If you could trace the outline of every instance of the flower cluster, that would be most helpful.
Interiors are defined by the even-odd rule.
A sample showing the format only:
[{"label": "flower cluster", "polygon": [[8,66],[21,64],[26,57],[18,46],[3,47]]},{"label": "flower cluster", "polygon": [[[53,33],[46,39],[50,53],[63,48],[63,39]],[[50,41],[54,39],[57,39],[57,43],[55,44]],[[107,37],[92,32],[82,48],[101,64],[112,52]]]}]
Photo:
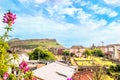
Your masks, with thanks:
[{"label": "flower cluster", "polygon": [[[33,75],[32,77],[32,73],[29,68],[27,62],[23,61],[19,64],[20,71],[21,71],[19,75],[19,78],[18,79],[22,80],[21,79],[24,78],[23,80],[37,80]],[[5,72],[3,75],[3,80],[7,80],[11,79],[10,80],[14,78],[12,78],[10,79],[11,72],[9,75],[8,72]],[[14,74],[13,73],[13,75],[14,75]],[[23,76],[23,74],[24,74],[24,75]],[[16,78],[16,79],[17,79],[18,78]]]},{"label": "flower cluster", "polygon": [[24,74],[25,73],[30,70],[27,63],[28,62],[22,61],[19,66],[19,67],[23,72],[24,70]]},{"label": "flower cluster", "polygon": [[[0,80],[38,80],[32,75],[32,71],[30,71],[30,67],[29,69],[27,62],[23,61],[18,65],[20,66],[15,66],[16,65],[11,63],[10,65],[14,65],[14,66],[10,66],[8,65],[10,61],[9,62],[7,58],[6,56],[10,55],[9,54],[7,51],[8,47],[8,43],[5,41],[6,37],[7,39],[9,35],[8,34],[9,30],[10,32],[12,28],[11,25],[12,27],[12,23],[13,25],[16,18],[16,15],[9,11],[8,12],[4,14],[3,19],[3,23],[6,23],[7,25],[4,29],[6,30],[4,34],[2,35],[4,36],[0,36],[0,42],[3,44],[1,45],[0,43],[0,48],[2,47],[4,49],[0,49],[0,53],[1,51],[0,58]],[[8,73],[9,69],[8,71],[9,67],[11,68],[11,72]],[[13,60],[14,59],[10,57],[10,58],[9,60]],[[14,73],[14,71],[17,71],[17,73]]]},{"label": "flower cluster", "polygon": [[67,78],[67,80],[74,80],[71,78]]},{"label": "flower cluster", "polygon": [[3,23],[7,23],[9,26],[13,26],[11,25],[14,24],[14,20],[16,19],[16,15],[9,11],[9,12],[4,14],[3,19]]},{"label": "flower cluster", "polygon": [[5,73],[4,73],[3,78],[4,80],[8,80],[7,79],[9,75],[7,72]]}]

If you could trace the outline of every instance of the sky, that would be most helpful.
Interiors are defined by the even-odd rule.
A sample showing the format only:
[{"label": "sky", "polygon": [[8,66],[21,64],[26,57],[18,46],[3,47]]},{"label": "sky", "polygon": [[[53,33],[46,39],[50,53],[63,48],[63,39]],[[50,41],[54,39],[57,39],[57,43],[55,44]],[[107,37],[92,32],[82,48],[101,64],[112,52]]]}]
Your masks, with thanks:
[{"label": "sky", "polygon": [[15,14],[16,14],[17,18],[14,25],[12,26],[13,28],[12,32],[10,32],[11,38],[30,39],[42,39],[44,38],[55,39],[61,44],[66,47],[71,47],[72,45],[76,45],[91,46],[94,42],[95,46],[102,45],[102,41],[105,44],[103,45],[120,43],[120,0],[0,0],[0,34],[2,35],[4,32],[3,27],[7,26],[1,22],[4,14],[5,13],[9,10]]}]

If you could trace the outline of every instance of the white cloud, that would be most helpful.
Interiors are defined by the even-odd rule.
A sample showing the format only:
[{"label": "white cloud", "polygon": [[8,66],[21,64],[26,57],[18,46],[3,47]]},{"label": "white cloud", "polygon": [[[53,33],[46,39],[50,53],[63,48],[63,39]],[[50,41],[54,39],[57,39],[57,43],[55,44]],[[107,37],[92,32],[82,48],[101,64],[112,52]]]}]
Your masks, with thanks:
[{"label": "white cloud", "polygon": [[[93,31],[94,30],[104,26],[107,24],[107,21],[103,19],[99,20],[95,19],[93,15],[89,14],[82,10],[84,9],[80,8],[73,8],[75,7],[70,8],[58,7],[56,4],[53,8],[49,7],[47,9],[52,16],[52,18],[55,17],[56,19],[55,15],[57,14],[58,15],[57,18],[59,20],[61,20],[61,22],[65,22],[63,20],[59,19],[58,18],[58,17],[63,18],[61,16],[67,15],[66,14],[71,16],[77,18],[80,23],[81,26],[84,26],[85,30]],[[78,16],[74,16],[75,12],[77,15]],[[91,25],[91,28],[88,27]]]},{"label": "white cloud", "polygon": [[[72,2],[71,0],[50,0],[46,2],[47,7],[45,8],[48,12],[51,19],[52,18],[58,21],[64,20],[66,14],[72,16],[74,15],[74,11],[75,13],[78,9],[73,7]],[[71,6],[71,8],[68,7]]]},{"label": "white cloud", "polygon": [[79,9],[73,8],[65,8],[63,13],[71,15],[74,15],[74,12],[78,10]]},{"label": "white cloud", "polygon": [[119,14],[114,11],[109,14],[110,17],[114,17],[118,15]]},{"label": "white cloud", "polygon": [[99,14],[104,15],[105,14],[109,16],[110,17],[114,17],[118,15],[118,13],[114,11],[109,8],[103,7],[101,7],[97,5],[94,5],[90,7],[96,14]]},{"label": "white cloud", "polygon": [[99,20],[91,20],[91,19],[85,24],[87,24],[88,30],[88,31],[92,30],[90,31],[94,31],[100,28],[105,26],[107,24],[106,20],[103,19]]},{"label": "white cloud", "polygon": [[[60,8],[60,4],[62,6],[65,6],[72,5],[72,1],[70,0],[54,0],[56,5],[58,5]],[[50,1],[51,1],[52,0],[50,0]]]},{"label": "white cloud", "polygon": [[29,1],[27,0],[18,0],[23,3],[24,2]]},{"label": "white cloud", "polygon": [[[68,27],[67,25],[62,23],[58,23],[49,19],[45,18],[40,15],[34,16],[30,16],[24,15],[26,16],[24,16],[19,17],[18,15],[18,18],[16,22],[16,27],[14,27],[15,31],[14,29],[14,33],[20,34],[22,31],[22,35],[23,33],[26,34],[30,34],[28,33],[33,34],[38,34],[36,33],[40,34],[44,34],[47,35],[48,33],[48,35],[52,34],[50,35],[55,36],[54,33],[58,34],[59,36],[59,33],[64,32],[62,33],[66,32],[67,29],[71,28],[70,24]],[[22,24],[23,23],[25,24]],[[25,26],[26,25],[28,26]]]},{"label": "white cloud", "polygon": [[105,43],[105,44],[109,44],[113,43],[111,44],[120,43],[120,33],[119,35],[120,29],[120,22],[116,21],[113,22],[108,25],[104,27],[104,29],[97,31],[96,31],[92,33],[93,41],[97,42],[102,41],[106,42]]},{"label": "white cloud", "polygon": [[86,29],[84,30],[91,32],[89,31],[93,31],[100,28],[101,27],[105,26],[107,23],[107,21],[103,19],[99,20],[95,18],[94,17],[94,16],[85,12],[84,12],[82,9],[78,11],[78,15],[76,16],[78,20],[79,22],[80,20],[80,24]]},{"label": "white cloud", "polygon": [[87,23],[85,22],[90,19],[92,16],[92,15],[87,13],[82,10],[84,9],[82,9],[78,11],[78,15],[77,18],[79,19],[80,23],[85,24],[83,23]]},{"label": "white cloud", "polygon": [[85,6],[90,4],[89,0],[88,2],[86,2],[82,0],[80,3],[81,6]]},{"label": "white cloud", "polygon": [[[18,0],[23,4],[25,5],[23,6],[29,6],[27,5],[33,4],[36,6],[38,6],[38,4],[41,4],[47,2],[45,1],[50,1],[48,0]],[[34,3],[35,3],[36,4],[34,4]]]},{"label": "white cloud", "polygon": [[120,6],[120,0],[104,0],[105,3],[110,5],[119,6]]},{"label": "white cloud", "polygon": [[39,3],[43,3],[47,0],[35,0],[35,3],[41,4]]},{"label": "white cloud", "polygon": [[72,16],[74,16],[75,12],[77,12],[83,9],[79,8],[76,8],[72,7],[74,8],[67,8],[61,9],[63,10],[59,13],[62,14],[66,14]]},{"label": "white cloud", "polygon": [[[56,4],[53,8],[49,7],[47,9],[50,14],[51,14],[52,18],[54,17],[55,18],[54,21],[56,19],[61,21],[59,22],[63,22],[65,21],[59,18],[64,18],[64,14],[65,16],[66,14],[71,16],[77,18],[80,23],[81,27],[84,26],[85,30],[86,32],[86,30],[91,31],[92,31],[101,27],[105,26],[107,23],[107,21],[103,19],[99,20],[96,19],[92,16],[94,15],[89,14],[85,12],[84,12],[82,8],[73,8],[75,7],[70,8],[58,7]],[[74,16],[75,12],[77,15],[78,16]],[[55,16],[57,13],[57,19]],[[91,24],[91,28],[89,28],[90,26]]]}]

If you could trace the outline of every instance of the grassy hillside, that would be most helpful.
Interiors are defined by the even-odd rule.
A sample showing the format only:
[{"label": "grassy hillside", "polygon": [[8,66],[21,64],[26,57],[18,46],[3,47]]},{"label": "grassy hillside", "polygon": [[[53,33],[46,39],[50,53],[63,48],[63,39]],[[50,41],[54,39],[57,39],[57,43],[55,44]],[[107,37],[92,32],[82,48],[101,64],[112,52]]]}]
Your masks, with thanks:
[{"label": "grassy hillside", "polygon": [[37,47],[50,48],[62,48],[63,46],[58,43],[55,39],[36,39],[22,40],[17,39],[13,39],[8,42],[11,47],[14,48],[19,48],[28,49],[32,49]]}]

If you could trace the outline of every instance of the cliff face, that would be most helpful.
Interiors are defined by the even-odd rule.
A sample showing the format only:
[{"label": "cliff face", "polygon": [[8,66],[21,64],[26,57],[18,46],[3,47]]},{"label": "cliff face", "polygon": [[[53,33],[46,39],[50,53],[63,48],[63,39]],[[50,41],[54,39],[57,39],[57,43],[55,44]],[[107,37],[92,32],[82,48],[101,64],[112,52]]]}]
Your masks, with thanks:
[{"label": "cliff face", "polygon": [[53,47],[51,48],[55,47],[54,48],[60,47],[64,47],[63,46],[59,44],[56,40],[57,39],[33,39],[23,40],[17,39],[13,39],[9,41],[8,44],[9,44],[11,48],[20,48],[27,49],[31,49],[41,46],[39,47],[49,48]]}]

